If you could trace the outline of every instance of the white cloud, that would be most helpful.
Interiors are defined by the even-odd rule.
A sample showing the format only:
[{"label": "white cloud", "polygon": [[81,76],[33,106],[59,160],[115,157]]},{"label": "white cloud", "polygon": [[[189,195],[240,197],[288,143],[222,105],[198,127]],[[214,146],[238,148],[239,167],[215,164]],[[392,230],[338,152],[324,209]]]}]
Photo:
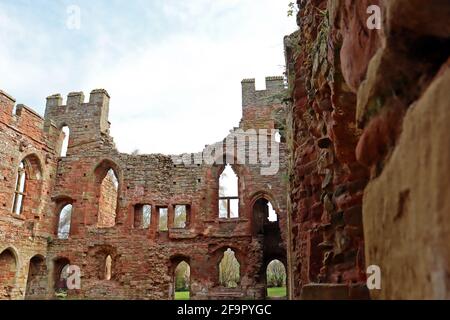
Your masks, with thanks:
[{"label": "white cloud", "polygon": [[[0,12],[0,40],[9,47],[10,51],[0,51],[0,74],[8,76],[2,76],[0,87],[6,89],[19,100],[39,101],[38,110],[42,113],[45,96],[59,91],[64,95],[71,91],[84,90],[86,95],[94,88],[106,88],[111,96],[110,119],[112,123],[112,134],[121,152],[130,152],[138,148],[142,153],[175,153],[200,151],[204,146],[222,139],[233,127],[238,125],[241,114],[241,95],[240,82],[243,78],[254,77],[261,79],[266,76],[282,74],[284,61],[282,44],[284,35],[294,31],[294,21],[286,17],[287,5],[284,1],[262,0],[257,3],[249,0],[196,0],[186,1],[167,0],[152,2],[152,7],[142,7],[142,17],[152,17],[145,22],[148,26],[143,30],[165,30],[165,34],[143,34],[131,29],[122,27],[123,17],[117,20],[113,17],[97,26],[93,21],[83,21],[84,32],[88,33],[93,43],[83,45],[78,34],[66,34],[62,31],[56,31],[57,37],[66,37],[67,46],[55,48],[52,33],[36,38],[33,28],[21,24],[13,19],[4,19]],[[11,34],[12,29],[24,39],[32,40],[21,54],[27,59],[16,59],[18,47],[24,44]],[[82,17],[89,18],[97,7],[89,7],[89,12]],[[159,6],[160,17],[156,21],[154,10]],[[48,60],[49,50],[54,50]]]}]

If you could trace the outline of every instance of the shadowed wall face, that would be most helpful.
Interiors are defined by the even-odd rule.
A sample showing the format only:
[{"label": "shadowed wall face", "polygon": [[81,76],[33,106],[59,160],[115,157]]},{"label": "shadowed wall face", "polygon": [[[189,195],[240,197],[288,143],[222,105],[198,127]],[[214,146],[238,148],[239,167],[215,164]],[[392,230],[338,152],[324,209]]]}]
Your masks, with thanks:
[{"label": "shadowed wall face", "polygon": [[[450,253],[448,243],[449,184],[448,109],[442,109],[448,97],[448,76],[450,52],[450,3],[446,1],[429,1],[425,7],[420,0],[360,1],[317,0],[313,1],[297,1],[300,8],[298,15],[299,31],[286,38],[286,54],[292,102],[288,112],[288,143],[291,157],[289,162],[290,182],[289,199],[291,248],[289,252],[291,264],[292,297],[314,299],[343,299],[369,297],[365,287],[366,267],[374,265],[381,269],[381,290],[370,290],[371,298],[396,299],[448,299],[450,294],[447,272]],[[379,29],[368,27],[378,11]]]}]

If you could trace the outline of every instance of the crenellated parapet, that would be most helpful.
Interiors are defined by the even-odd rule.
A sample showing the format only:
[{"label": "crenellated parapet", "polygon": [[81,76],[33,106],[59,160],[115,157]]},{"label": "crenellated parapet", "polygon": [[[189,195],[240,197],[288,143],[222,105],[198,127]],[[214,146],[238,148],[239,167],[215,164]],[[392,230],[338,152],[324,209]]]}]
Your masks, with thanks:
[{"label": "crenellated parapet", "polygon": [[33,136],[35,140],[45,144],[48,136],[51,131],[57,129],[52,122],[47,122],[41,115],[31,108],[23,104],[16,104],[16,100],[11,96],[5,92],[0,90],[0,122],[9,126],[12,127],[19,132],[26,132]]},{"label": "crenellated parapet", "polygon": [[[66,103],[64,106],[61,94],[57,94],[47,97],[46,109],[45,114],[45,119],[49,118],[56,120],[64,121],[64,118],[67,122],[70,115],[75,122],[81,117],[85,117],[86,113],[94,115],[93,121],[97,120],[102,126],[101,130],[103,131],[109,129],[104,125],[108,122],[109,106],[110,97],[107,91],[103,89],[96,89],[91,92],[88,102],[85,102],[85,97],[83,92],[72,92],[68,94]],[[90,111],[100,111],[94,114]]]},{"label": "crenellated parapet", "polygon": [[16,100],[11,96],[5,92],[1,90],[0,91],[0,121],[5,123],[9,123],[11,120],[12,115],[14,107]]},{"label": "crenellated parapet", "polygon": [[273,77],[266,77],[265,80],[266,86],[266,90],[256,90],[255,79],[245,79],[241,81],[242,87],[242,104],[243,108],[250,106],[265,106],[273,104],[281,103],[283,94],[285,90],[285,84],[284,77],[280,76],[275,76]]},{"label": "crenellated parapet", "polygon": [[71,146],[84,145],[97,141],[101,141],[103,137],[109,137],[109,131],[110,125],[108,120],[109,110],[109,105],[110,97],[107,91],[103,89],[96,89],[91,92],[88,101],[85,101],[85,96],[83,92],[72,92],[68,94],[65,105],[61,94],[55,94],[47,97],[45,115],[45,119],[54,122],[59,129],[65,126],[70,128],[71,142]]},{"label": "crenellated parapet", "polygon": [[278,122],[283,119],[277,119],[276,113],[277,114],[284,109],[283,101],[285,98],[287,91],[285,88],[285,79],[281,76],[265,77],[266,90],[256,90],[255,79],[246,79],[242,80],[242,118],[240,123],[240,127],[246,130],[249,129],[262,129],[266,128],[275,129],[279,129]]}]

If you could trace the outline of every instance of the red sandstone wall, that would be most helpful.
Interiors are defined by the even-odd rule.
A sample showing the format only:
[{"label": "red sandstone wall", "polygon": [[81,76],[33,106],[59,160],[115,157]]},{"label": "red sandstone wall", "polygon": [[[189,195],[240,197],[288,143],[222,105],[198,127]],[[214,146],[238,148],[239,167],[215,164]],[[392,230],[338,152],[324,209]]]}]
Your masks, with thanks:
[{"label": "red sandstone wall", "polygon": [[[290,159],[290,172],[291,276],[292,297],[318,299],[364,297],[355,293],[353,284],[364,285],[366,265],[379,265],[382,273],[382,289],[370,291],[371,298],[448,298],[448,246],[448,231],[444,216],[448,215],[449,188],[448,183],[448,131],[445,127],[448,112],[441,108],[446,100],[447,70],[449,54],[449,26],[450,8],[447,2],[438,0],[429,2],[394,0],[386,1],[313,0],[298,1],[300,8],[298,19],[300,30],[286,39],[286,51],[292,103],[288,116]],[[382,30],[368,30],[366,23],[369,16],[366,10],[369,5],[379,5],[382,13]]]},{"label": "red sandstone wall", "polygon": [[360,126],[364,130],[356,150],[358,159],[370,169],[372,178],[364,193],[364,228],[367,264],[379,265],[382,273],[381,290],[371,292],[372,298],[391,299],[450,299],[450,284],[448,276],[450,268],[449,230],[448,217],[450,210],[450,189],[449,182],[450,157],[448,91],[450,87],[449,59],[450,55],[450,2],[436,0],[428,1],[425,7],[421,1],[384,1],[385,16],[381,38],[382,45],[370,63],[366,80],[358,89],[357,119]]},{"label": "red sandstone wall", "polygon": [[[132,156],[119,153],[108,145],[99,141],[83,146],[82,155],[69,156],[60,164],[59,173],[62,178],[57,181],[55,195],[69,195],[74,206],[71,236],[68,241],[56,240],[49,248],[51,258],[66,257],[74,264],[83,265],[83,290],[77,294],[87,298],[99,298],[168,299],[173,288],[171,271],[174,267],[172,260],[178,257],[188,260],[191,268],[191,297],[195,299],[230,297],[264,297],[264,273],[266,261],[262,259],[262,239],[252,237],[252,204],[256,198],[265,195],[272,201],[280,217],[281,228],[286,228],[285,185],[282,179],[284,163],[276,176],[261,176],[259,165],[236,165],[235,169],[239,177],[240,189],[240,217],[236,220],[219,220],[218,215],[218,179],[221,172],[221,166],[174,164],[169,156],[157,155],[146,155]],[[113,167],[119,179],[119,197],[115,227],[97,229],[98,214],[102,199],[97,190],[102,170]],[[241,288],[228,293],[218,286],[218,265],[224,250],[231,246],[237,253],[241,266]],[[260,121],[259,128],[275,128],[274,120],[270,120],[273,110],[281,107],[278,103],[275,107],[259,106],[264,112],[245,112],[242,124],[253,127]],[[152,220],[149,229],[134,229],[134,206],[149,203],[152,207]],[[172,229],[174,208],[178,204],[188,204],[190,208],[190,223],[186,229]],[[158,232],[158,207],[169,207],[169,232]],[[111,282],[101,278],[104,260],[109,253],[113,259],[113,276]],[[52,117],[62,123],[67,120],[63,116],[64,105],[61,110],[53,109]],[[282,145],[280,158],[284,159],[284,146]],[[75,128],[75,141],[78,136]],[[87,107],[79,104],[80,109]],[[260,118],[263,113],[267,118]]]},{"label": "red sandstone wall", "polygon": [[[49,214],[50,198],[53,188],[56,172],[57,158],[55,150],[59,133],[56,127],[42,118],[30,109],[24,106],[17,106],[15,113],[13,115],[14,99],[0,91],[0,231],[0,254],[8,248],[13,253],[16,265],[15,274],[12,287],[6,290],[6,294],[13,299],[24,298],[30,259],[39,254],[45,256],[47,248],[47,237],[53,233],[52,220],[53,215]],[[12,213],[12,207],[19,163],[24,159],[28,159],[26,170],[29,178],[25,187],[25,197],[22,213],[18,215]],[[5,289],[2,281],[0,281],[0,290]]]},{"label": "red sandstone wall", "polygon": [[[285,163],[285,144],[280,144],[280,170],[274,175],[261,175],[261,164],[236,164],[233,169],[239,174],[240,206],[240,218],[234,220],[218,219],[218,179],[222,170],[222,165],[195,164],[187,165],[173,163],[171,156],[157,155],[142,155],[134,156],[118,153],[109,134],[107,121],[109,96],[104,90],[94,90],[86,104],[82,93],[70,93],[65,106],[60,95],[48,97],[45,118],[33,131],[53,147],[52,158],[60,149],[60,128],[68,125],[71,134],[67,157],[57,159],[57,171],[48,172],[51,161],[42,166],[46,173],[41,182],[45,195],[42,199],[44,214],[39,225],[46,231],[39,252],[45,259],[47,286],[45,293],[46,298],[54,297],[54,291],[62,266],[57,262],[63,260],[81,268],[82,290],[69,291],[69,296],[90,299],[170,299],[173,294],[173,271],[178,262],[186,260],[191,266],[191,299],[249,298],[265,298],[265,268],[272,259],[280,259],[286,263],[287,227]],[[284,109],[279,98],[271,96],[284,90],[283,79],[275,77],[267,79],[268,87],[267,91],[256,91],[249,85],[242,92],[248,99],[243,111],[242,129],[277,129],[283,121],[282,113]],[[270,201],[278,214],[281,233],[278,242],[265,249],[264,236],[253,235],[253,204],[263,196]],[[229,246],[234,250],[241,266],[241,282],[237,289],[227,290],[220,287],[218,266],[224,252]],[[67,204],[73,204],[70,238],[66,240],[56,239],[60,210]],[[152,205],[151,226],[147,229],[134,229],[135,206],[146,204]],[[189,205],[189,225],[184,229],[173,228],[174,207],[178,204]],[[169,228],[168,232],[158,232],[158,207],[168,207]],[[118,197],[112,197],[114,187],[107,178],[103,193],[101,185],[108,169],[113,169],[119,181]],[[4,246],[14,245],[21,256],[26,249],[21,239],[3,238],[0,243]],[[24,268],[19,270],[24,292],[27,280],[29,261],[29,257],[19,263]],[[109,254],[112,258],[112,280],[104,279],[105,259]],[[0,142],[10,145],[11,153],[18,149],[9,136],[2,136]],[[8,193],[7,204],[12,201],[13,184],[1,185]],[[10,230],[11,222],[7,220],[0,230]],[[12,175],[13,167],[4,167],[2,172]],[[33,287],[33,292],[43,295],[40,285]],[[34,282],[43,283],[40,275]],[[44,126],[51,134],[43,134]],[[36,210],[36,206],[29,205],[32,210]],[[19,225],[17,229],[22,231],[24,227]],[[28,292],[27,298],[34,297]],[[244,147],[249,152],[250,145]]]},{"label": "red sandstone wall", "polygon": [[[292,290],[291,294],[293,298],[308,298],[327,297],[328,291],[335,291],[334,297],[344,298],[368,296],[363,287],[365,279],[364,246],[362,224],[362,194],[368,178],[367,172],[356,160],[354,152],[360,133],[356,127],[355,115],[356,107],[356,95],[345,82],[344,75],[355,83],[359,81],[364,68],[356,64],[351,63],[352,70],[342,69],[339,47],[344,53],[354,49],[353,40],[346,39],[348,33],[357,32],[354,12],[347,13],[344,19],[342,9],[346,7],[342,2],[333,7],[326,1],[308,1],[301,4],[299,15],[300,31],[286,38],[286,51],[289,68],[288,72],[293,101],[288,117],[290,128],[288,144],[291,149],[290,168],[291,183],[290,196],[291,228],[292,245],[291,258]],[[340,19],[346,20],[344,35],[339,32]],[[353,6],[352,11],[358,12],[360,8]],[[361,57],[368,60],[369,52]]]}]

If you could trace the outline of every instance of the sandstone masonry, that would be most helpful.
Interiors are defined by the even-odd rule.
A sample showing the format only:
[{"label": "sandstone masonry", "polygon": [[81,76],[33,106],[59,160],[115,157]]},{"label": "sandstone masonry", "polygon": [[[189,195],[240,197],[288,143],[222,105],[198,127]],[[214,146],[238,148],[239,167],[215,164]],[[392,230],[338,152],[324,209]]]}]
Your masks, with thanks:
[{"label": "sandstone masonry", "polygon": [[[261,175],[262,164],[231,164],[239,180],[239,218],[219,218],[219,177],[226,164],[179,164],[173,162],[173,156],[157,154],[145,155],[131,155],[118,152],[110,135],[108,117],[110,96],[105,90],[93,90],[86,103],[83,93],[69,93],[65,105],[60,95],[48,96],[45,116],[41,117],[26,106],[18,105],[13,115],[15,101],[5,93],[0,93],[0,146],[1,180],[0,189],[0,265],[7,270],[1,272],[0,298],[52,299],[60,286],[62,269],[68,264],[79,266],[81,270],[81,290],[69,290],[69,298],[106,299],[172,299],[174,294],[174,269],[183,260],[191,266],[190,291],[192,299],[246,298],[259,299],[266,297],[266,267],[271,260],[277,259],[287,264],[287,221],[285,165],[285,143],[275,142],[280,151],[279,169],[276,175]],[[278,129],[279,119],[283,119],[285,110],[280,98],[285,91],[283,77],[269,77],[266,91],[255,91],[254,80],[243,80],[243,115],[240,127],[232,130],[230,135],[237,131],[252,129]],[[219,262],[228,248],[233,249],[240,264],[240,282],[237,288],[225,288],[219,284]],[[26,180],[21,215],[11,211],[21,161],[25,164]],[[72,209],[69,239],[58,239],[57,232],[62,209],[70,204]],[[174,228],[175,208],[178,204],[187,207],[186,227]],[[151,220],[148,229],[138,224],[143,205],[151,205]],[[66,157],[60,157],[63,139],[61,131],[64,126],[70,127],[70,138]],[[166,209],[168,214],[168,231],[159,229],[160,209]],[[277,222],[268,222],[266,206],[270,201],[278,216]],[[111,257],[111,279],[105,279],[105,259]],[[107,176],[111,169],[117,179],[117,185]],[[248,153],[250,144],[242,146]],[[116,192],[118,198],[110,198]]]}]

